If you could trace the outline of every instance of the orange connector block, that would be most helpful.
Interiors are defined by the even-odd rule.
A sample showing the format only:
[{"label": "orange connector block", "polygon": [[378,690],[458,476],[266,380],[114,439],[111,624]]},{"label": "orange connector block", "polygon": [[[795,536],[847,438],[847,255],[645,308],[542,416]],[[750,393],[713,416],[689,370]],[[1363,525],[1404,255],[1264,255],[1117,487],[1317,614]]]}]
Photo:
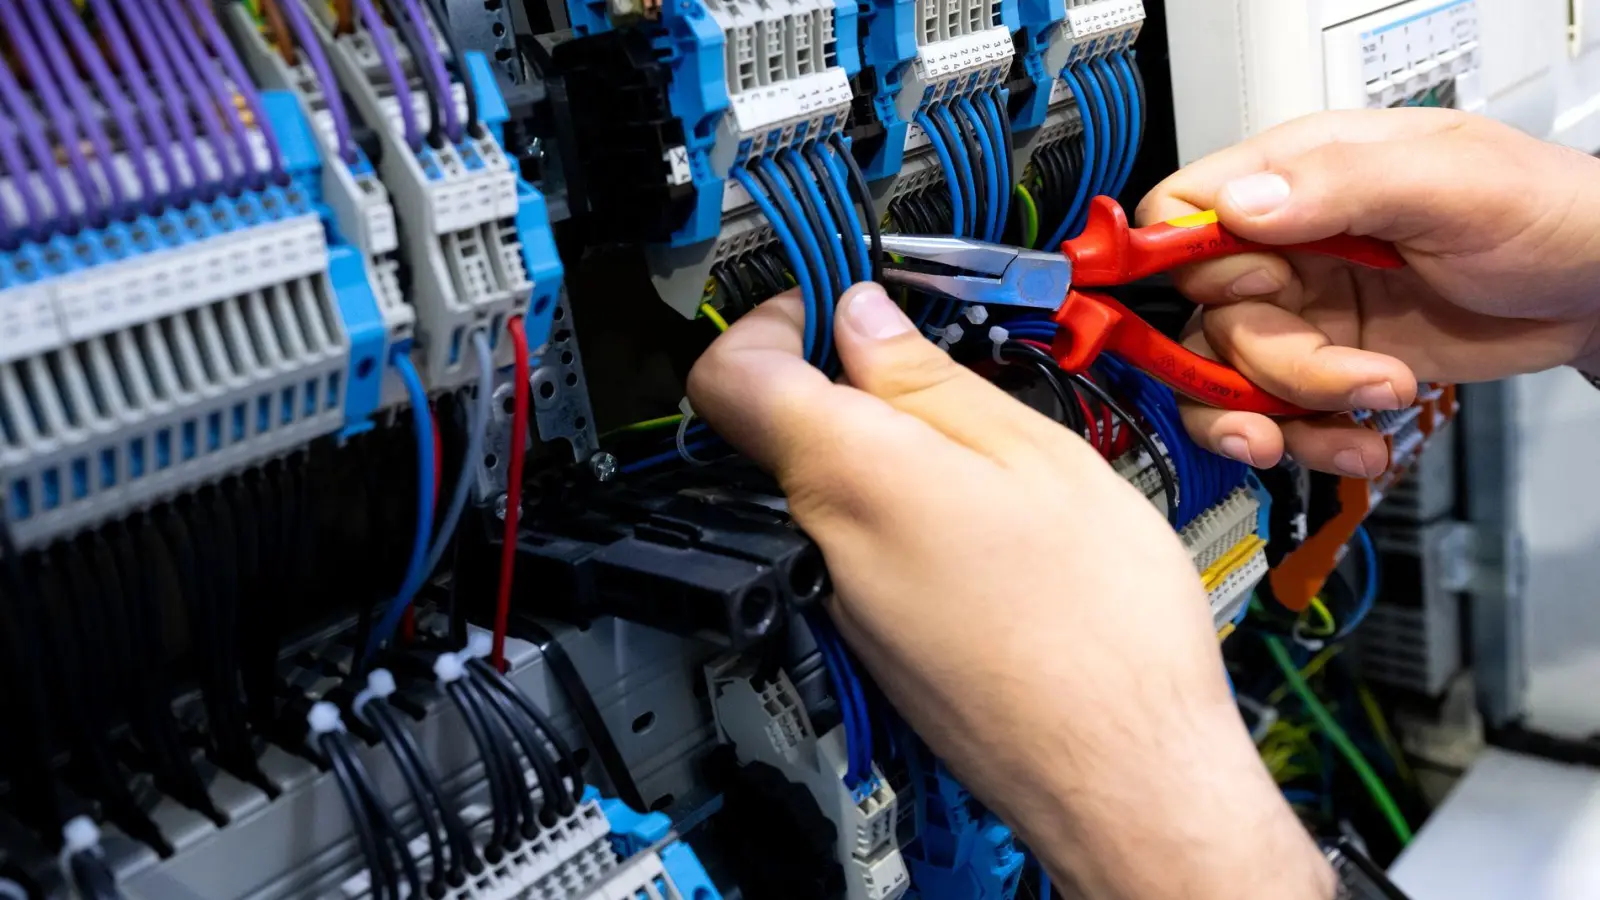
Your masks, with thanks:
[{"label": "orange connector block", "polygon": [[1459,408],[1455,385],[1423,385],[1416,405],[1420,412],[1414,421],[1422,436],[1421,441],[1396,439],[1411,433],[1409,428],[1385,436],[1390,455],[1390,464],[1384,473],[1372,480],[1341,479],[1338,490],[1340,511],[1280,562],[1269,574],[1269,582],[1276,598],[1281,605],[1295,612],[1303,611],[1321,591],[1340,559],[1344,548],[1383,496],[1410,470],[1430,439],[1455,416]]}]

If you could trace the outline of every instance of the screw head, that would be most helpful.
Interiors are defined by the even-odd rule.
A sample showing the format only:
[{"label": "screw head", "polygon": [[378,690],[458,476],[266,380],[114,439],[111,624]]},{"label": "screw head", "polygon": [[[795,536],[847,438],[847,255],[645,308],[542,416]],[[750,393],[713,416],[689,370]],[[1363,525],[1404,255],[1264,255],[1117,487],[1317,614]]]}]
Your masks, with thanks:
[{"label": "screw head", "polygon": [[612,454],[601,450],[590,457],[589,466],[592,473],[599,482],[608,482],[614,478],[618,469],[617,458]]}]

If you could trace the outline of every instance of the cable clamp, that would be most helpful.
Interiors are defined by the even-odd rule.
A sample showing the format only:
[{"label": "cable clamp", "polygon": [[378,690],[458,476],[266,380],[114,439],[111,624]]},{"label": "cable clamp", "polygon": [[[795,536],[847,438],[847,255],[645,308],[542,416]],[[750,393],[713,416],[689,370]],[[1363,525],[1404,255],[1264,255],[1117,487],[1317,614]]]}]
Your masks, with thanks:
[{"label": "cable clamp", "polygon": [[1011,339],[1008,330],[996,324],[988,329],[988,337],[991,343],[991,357],[996,364],[1006,364],[1001,354],[1002,346]]},{"label": "cable clamp", "polygon": [[688,398],[684,397],[680,400],[679,407],[682,417],[679,421],[675,437],[676,450],[680,458],[690,465],[697,466],[709,465],[709,461],[699,459],[693,456],[687,446],[686,436],[688,428],[695,417],[695,413]]}]

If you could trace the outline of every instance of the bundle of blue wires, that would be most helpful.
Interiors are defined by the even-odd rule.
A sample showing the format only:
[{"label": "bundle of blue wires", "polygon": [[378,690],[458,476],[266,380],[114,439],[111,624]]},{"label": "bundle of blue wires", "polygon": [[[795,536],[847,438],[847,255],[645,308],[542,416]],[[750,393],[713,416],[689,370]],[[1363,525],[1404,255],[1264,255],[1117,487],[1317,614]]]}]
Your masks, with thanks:
[{"label": "bundle of blue wires", "polygon": [[1044,246],[1055,246],[1081,232],[1087,221],[1090,200],[1098,195],[1120,196],[1132,174],[1142,137],[1145,114],[1142,92],[1135,70],[1136,63],[1130,51],[1121,51],[1112,56],[1077,63],[1063,70],[1061,77],[1078,102],[1084,131],[1084,174],[1066,214]]},{"label": "bundle of blue wires", "polygon": [[847,766],[843,781],[848,790],[853,790],[873,778],[873,735],[870,716],[861,682],[850,659],[849,652],[826,613],[814,610],[805,614],[804,618],[819,652],[833,692],[839,705],[846,740]]}]

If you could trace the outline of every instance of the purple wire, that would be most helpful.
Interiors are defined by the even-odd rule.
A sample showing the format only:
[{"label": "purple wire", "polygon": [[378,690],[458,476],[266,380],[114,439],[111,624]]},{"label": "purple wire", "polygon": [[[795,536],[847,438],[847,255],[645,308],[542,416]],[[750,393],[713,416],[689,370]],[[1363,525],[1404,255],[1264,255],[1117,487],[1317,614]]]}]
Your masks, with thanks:
[{"label": "purple wire", "polygon": [[147,156],[145,137],[133,115],[132,107],[128,103],[108,65],[73,6],[71,0],[52,0],[52,9],[73,46],[77,56],[88,70],[105,104],[115,119],[141,185],[141,200],[147,211],[153,211],[158,202],[157,193]]},{"label": "purple wire", "polygon": [[[209,185],[210,181],[198,153],[195,131],[184,100],[185,93],[179,85],[162,49],[155,37],[150,23],[145,17],[141,4],[135,0],[127,0],[116,5],[126,17],[135,40],[152,66],[160,93],[168,100],[165,107],[175,126],[179,143],[189,164],[190,187]],[[131,50],[126,49],[126,62],[129,83],[143,86],[142,74],[134,71],[138,63]],[[157,139],[164,147],[170,147],[171,138],[163,126],[157,133]],[[102,20],[108,22],[114,19],[106,8]],[[208,190],[200,190],[203,199],[210,199]],[[168,164],[174,163],[169,152],[165,157]],[[162,117],[156,116],[155,121],[159,124]],[[107,2],[99,6],[110,7]]]},{"label": "purple wire", "polygon": [[371,0],[355,0],[358,14],[364,26],[372,36],[372,42],[392,82],[396,100],[401,110],[406,142],[413,151],[421,150],[422,138],[417,126],[409,83],[391,42],[387,27],[372,4]]},{"label": "purple wire", "polygon": [[190,0],[190,6],[196,19],[202,23],[217,57],[225,68],[229,78],[243,97],[267,146],[271,162],[271,170],[274,181],[281,185],[287,182],[281,149],[275,134],[265,115],[259,92],[213,13],[207,0]]},{"label": "purple wire", "polygon": [[[163,1],[155,5],[192,69],[205,85],[209,85],[217,106],[209,112],[216,117],[218,108],[224,112],[218,118],[232,135],[238,159],[240,186],[254,188],[264,187],[264,179],[256,167],[247,132],[231,93],[194,28],[193,23],[181,9]],[[224,149],[219,145],[216,149],[220,157]]]},{"label": "purple wire", "polygon": [[[44,109],[48,111],[57,136],[66,153],[74,178],[78,182],[89,221],[96,222],[103,218],[96,187],[88,171],[87,163],[82,154],[74,121],[37,47],[30,36],[27,26],[20,16],[13,0],[0,0],[0,22],[9,33]],[[46,152],[35,161],[43,168],[54,168],[54,161],[48,152],[49,143],[45,141]],[[63,212],[70,215],[70,208],[63,206]]]},{"label": "purple wire", "polygon": [[401,0],[406,15],[415,25],[428,69],[436,83],[445,118],[445,129],[452,143],[459,143],[463,136],[463,130],[457,110],[449,76],[433,38],[433,33],[416,0]]},{"label": "purple wire", "polygon": [[90,141],[106,184],[112,215],[122,218],[128,211],[127,203],[115,165],[115,156],[86,89],[81,81],[47,9],[36,1],[23,4],[48,62],[65,92],[73,112],[80,121]]},{"label": "purple wire", "polygon": [[237,195],[241,189],[240,180],[244,174],[234,167],[232,158],[227,149],[221,120],[204,93],[202,75],[198,68],[185,52],[182,44],[164,13],[161,3],[148,3],[144,0],[122,0],[126,5],[144,7],[144,12],[165,52],[172,61],[185,95],[189,97],[188,107],[197,114],[223,175],[224,191],[230,195]]},{"label": "purple wire", "polygon": [[280,5],[295,35],[299,50],[305,53],[319,81],[327,107],[334,123],[339,155],[347,164],[354,163],[357,158],[351,136],[350,126],[338,84],[332,74],[318,39],[298,0],[287,0]]},{"label": "purple wire", "polygon": [[41,227],[45,221],[43,209],[34,193],[34,187],[24,160],[17,136],[19,132],[9,116],[0,111],[0,160],[10,175],[24,206],[22,227],[36,237],[41,237]]}]

